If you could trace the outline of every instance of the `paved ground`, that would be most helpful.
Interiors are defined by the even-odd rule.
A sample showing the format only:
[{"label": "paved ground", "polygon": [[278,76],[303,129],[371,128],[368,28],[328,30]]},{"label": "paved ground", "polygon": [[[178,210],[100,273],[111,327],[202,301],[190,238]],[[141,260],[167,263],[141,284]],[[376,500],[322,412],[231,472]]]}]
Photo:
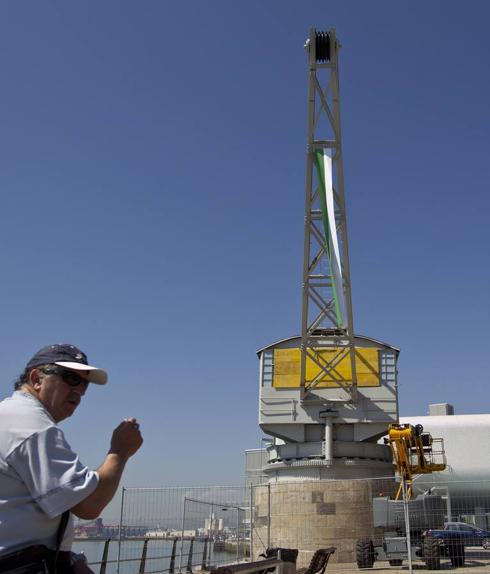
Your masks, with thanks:
[{"label": "paved ground", "polygon": [[[459,574],[490,574],[490,550],[487,551],[477,547],[469,548],[467,546],[465,563],[464,567],[454,568],[448,558],[441,558],[441,568],[439,572],[452,572]],[[391,567],[388,562],[382,561],[377,561],[372,569],[359,569],[355,563],[328,563],[325,574],[333,573],[338,574],[408,574],[409,571],[408,562],[405,561],[401,567]],[[437,574],[438,571],[430,570],[426,569],[425,564],[419,560],[413,560],[413,572],[416,574]],[[205,574],[210,573],[202,571]]]},{"label": "paved ground", "polygon": [[[466,555],[465,566],[458,568],[453,568],[449,559],[441,558],[441,571],[449,571],[468,574],[490,574],[490,551],[486,551],[479,548],[466,548]],[[379,574],[407,574],[408,570],[408,562],[404,562],[403,567],[390,567],[387,562],[376,562],[373,568],[369,569],[358,569],[355,564],[350,565],[346,564],[329,564],[325,573],[334,572],[348,574],[367,574],[371,572]],[[417,574],[425,574],[423,573],[437,574],[435,570],[427,570],[424,563],[418,560],[413,562],[413,571]]]}]

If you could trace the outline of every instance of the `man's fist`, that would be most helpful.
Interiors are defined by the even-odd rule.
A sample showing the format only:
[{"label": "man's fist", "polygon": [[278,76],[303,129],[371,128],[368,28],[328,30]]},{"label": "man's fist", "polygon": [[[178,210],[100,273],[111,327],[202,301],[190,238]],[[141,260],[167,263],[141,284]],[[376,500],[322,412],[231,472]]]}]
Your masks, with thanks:
[{"label": "man's fist", "polygon": [[143,440],[139,429],[139,425],[135,418],[128,418],[121,422],[113,432],[110,452],[122,455],[126,458],[130,457],[138,451],[142,444]]}]

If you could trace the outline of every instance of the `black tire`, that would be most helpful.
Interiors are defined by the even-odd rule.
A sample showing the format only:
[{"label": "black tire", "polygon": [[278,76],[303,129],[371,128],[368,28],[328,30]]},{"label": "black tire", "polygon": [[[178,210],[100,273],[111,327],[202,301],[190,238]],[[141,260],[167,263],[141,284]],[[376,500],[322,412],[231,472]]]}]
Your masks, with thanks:
[{"label": "black tire", "polygon": [[374,555],[374,548],[371,539],[367,538],[362,538],[357,541],[356,548],[356,561],[359,568],[372,568],[375,560]]},{"label": "black tire", "polygon": [[423,556],[426,566],[428,570],[440,570],[440,547],[439,540],[435,538],[429,536],[424,538],[423,545]]},{"label": "black tire", "polygon": [[389,565],[392,566],[397,567],[402,566],[403,562],[403,560],[401,559],[392,559],[390,560],[389,561]]},{"label": "black tire", "polygon": [[448,551],[452,566],[455,567],[460,567],[464,565],[465,561],[465,549],[464,545],[458,544],[453,544],[448,547]]}]

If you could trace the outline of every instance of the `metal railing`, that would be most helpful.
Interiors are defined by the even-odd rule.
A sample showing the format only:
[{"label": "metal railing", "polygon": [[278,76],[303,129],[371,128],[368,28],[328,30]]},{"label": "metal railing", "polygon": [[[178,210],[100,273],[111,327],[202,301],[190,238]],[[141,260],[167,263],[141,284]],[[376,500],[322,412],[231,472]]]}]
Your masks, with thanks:
[{"label": "metal railing", "polygon": [[[116,571],[120,572],[120,564],[139,563],[138,574],[157,574],[162,573],[175,574],[176,571],[192,574],[194,570],[207,570],[211,568],[208,564],[208,553],[209,541],[207,538],[203,540],[204,544],[202,552],[194,552],[194,539],[191,539],[187,555],[185,568],[182,567],[182,551],[180,554],[181,564],[176,569],[178,543],[180,539],[176,536],[173,540],[171,555],[164,555],[148,556],[148,548],[151,543],[159,542],[159,538],[144,537],[140,556],[133,558],[120,558],[109,559],[109,550],[111,542],[119,545],[121,541],[118,539],[105,539],[101,560],[99,561],[92,561],[88,563],[94,569],[99,565],[99,574],[107,574],[107,565],[116,565]],[[161,560],[169,561],[169,567],[157,569],[152,569],[152,561]]]}]

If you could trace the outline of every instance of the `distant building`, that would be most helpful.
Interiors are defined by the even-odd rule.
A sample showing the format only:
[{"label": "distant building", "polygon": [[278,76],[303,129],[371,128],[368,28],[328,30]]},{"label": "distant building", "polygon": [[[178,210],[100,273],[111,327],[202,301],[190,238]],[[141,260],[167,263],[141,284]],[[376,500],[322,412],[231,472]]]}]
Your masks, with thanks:
[{"label": "distant building", "polygon": [[215,518],[213,514],[212,518],[206,518],[204,522],[204,530],[207,532],[211,531],[212,532],[219,532],[223,531],[223,519],[221,518]]}]

